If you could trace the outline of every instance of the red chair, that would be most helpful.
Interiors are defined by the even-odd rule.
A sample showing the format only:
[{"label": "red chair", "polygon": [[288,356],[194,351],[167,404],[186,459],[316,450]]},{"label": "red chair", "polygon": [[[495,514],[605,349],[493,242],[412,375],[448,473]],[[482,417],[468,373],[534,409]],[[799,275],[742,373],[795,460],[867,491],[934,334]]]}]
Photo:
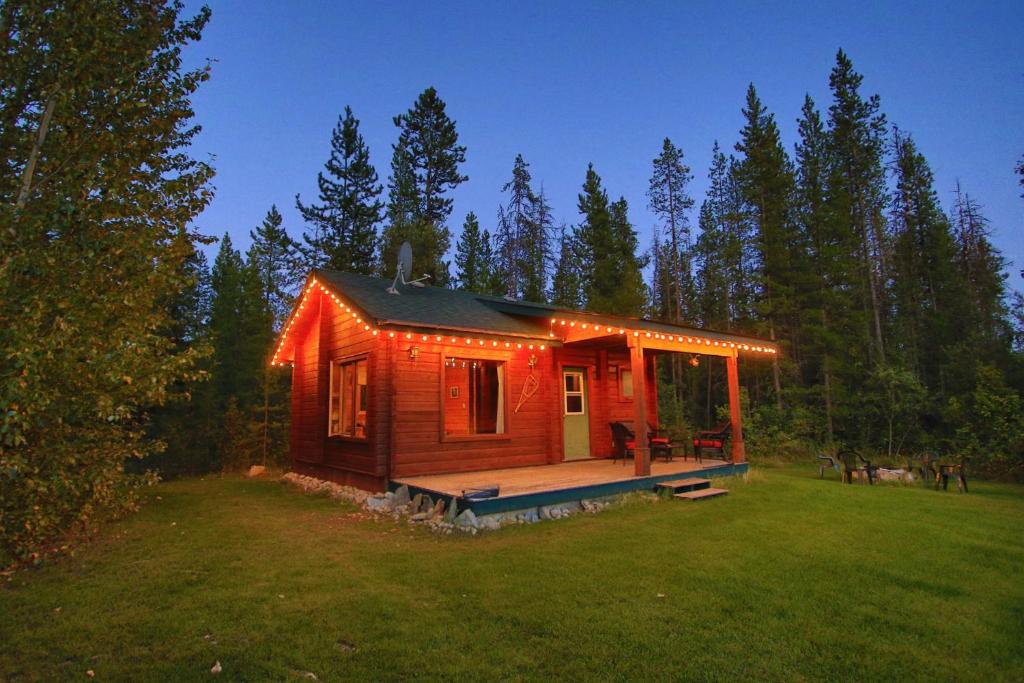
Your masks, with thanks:
[{"label": "red chair", "polygon": [[[612,432],[613,448],[613,460],[624,459],[635,456],[636,443],[635,434],[631,428],[622,422],[610,422]],[[652,459],[662,456],[669,462],[672,458],[674,449],[680,446],[673,444],[669,438],[657,436],[658,429],[648,424],[648,443],[651,453]]]},{"label": "red chair", "polygon": [[693,439],[694,453],[697,460],[702,463],[703,450],[716,450],[721,458],[725,460],[725,446],[731,433],[731,423],[727,422],[712,430],[699,431]]}]

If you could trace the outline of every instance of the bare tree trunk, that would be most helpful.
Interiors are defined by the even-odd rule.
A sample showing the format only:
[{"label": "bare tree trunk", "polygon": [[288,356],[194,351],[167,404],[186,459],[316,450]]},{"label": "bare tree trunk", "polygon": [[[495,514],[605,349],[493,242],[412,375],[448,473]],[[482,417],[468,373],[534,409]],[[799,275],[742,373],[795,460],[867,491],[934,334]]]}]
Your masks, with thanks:
[{"label": "bare tree trunk", "polygon": [[[776,400],[776,407],[781,411],[783,408],[780,367],[777,354],[772,357],[772,364],[773,382]],[[769,316],[769,332],[771,341],[776,342],[773,318]]]},{"label": "bare tree trunk", "polygon": [[264,395],[263,426],[262,465],[266,466],[269,447],[269,395],[270,373],[268,368],[264,366]]},{"label": "bare tree trunk", "polygon": [[[823,357],[824,396],[827,434],[827,442],[831,446],[834,441],[834,432],[832,402],[831,371],[828,349],[826,348]],[[823,327],[827,336],[828,327],[827,314],[823,307],[822,312],[822,319]]]},{"label": "bare tree trunk", "polygon": [[51,93],[47,101],[34,142],[21,177],[21,188],[15,203],[15,207],[18,211],[22,210],[27,202],[31,189],[33,177],[40,153],[48,131],[49,125],[53,115],[60,86],[58,84]]}]

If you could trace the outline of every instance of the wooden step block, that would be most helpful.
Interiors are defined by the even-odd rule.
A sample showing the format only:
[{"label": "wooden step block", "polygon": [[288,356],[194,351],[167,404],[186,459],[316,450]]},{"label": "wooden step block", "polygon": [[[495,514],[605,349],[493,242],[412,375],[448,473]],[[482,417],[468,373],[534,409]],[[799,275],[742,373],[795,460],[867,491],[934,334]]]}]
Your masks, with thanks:
[{"label": "wooden step block", "polygon": [[729,492],[725,489],[713,488],[703,488],[703,489],[687,491],[674,494],[674,498],[686,500],[699,500],[716,497],[727,494]]},{"label": "wooden step block", "polygon": [[705,489],[710,486],[710,480],[702,478],[687,478],[676,480],[663,482],[659,482],[656,486],[660,489],[669,489],[674,492],[685,491],[691,491],[701,489]]}]

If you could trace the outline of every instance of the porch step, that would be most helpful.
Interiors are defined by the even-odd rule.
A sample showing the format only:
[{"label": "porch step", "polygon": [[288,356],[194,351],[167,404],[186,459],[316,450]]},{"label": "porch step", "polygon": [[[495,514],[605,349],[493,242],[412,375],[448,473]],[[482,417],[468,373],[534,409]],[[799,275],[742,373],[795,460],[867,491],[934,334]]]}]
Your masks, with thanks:
[{"label": "porch step", "polygon": [[710,487],[697,490],[693,490],[674,494],[674,498],[685,500],[699,500],[721,496],[728,493],[726,489],[713,488]]},{"label": "porch step", "polygon": [[686,478],[682,479],[656,483],[657,490],[669,490],[676,493],[706,489],[710,486],[710,480],[702,478]]}]

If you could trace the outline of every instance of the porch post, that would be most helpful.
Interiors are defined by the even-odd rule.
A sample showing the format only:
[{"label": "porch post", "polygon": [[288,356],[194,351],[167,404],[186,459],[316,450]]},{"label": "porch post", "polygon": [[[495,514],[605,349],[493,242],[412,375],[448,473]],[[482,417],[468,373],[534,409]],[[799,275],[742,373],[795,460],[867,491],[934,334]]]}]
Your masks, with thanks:
[{"label": "porch post", "polygon": [[635,447],[634,458],[635,476],[650,476],[650,450],[648,446],[648,430],[646,404],[646,392],[645,369],[643,349],[639,340],[634,337],[630,342],[631,369],[633,389],[634,419]]},{"label": "porch post", "polygon": [[731,421],[731,455],[733,464],[745,462],[745,447],[743,439],[737,360],[735,351],[732,355],[726,357],[728,387]]}]

